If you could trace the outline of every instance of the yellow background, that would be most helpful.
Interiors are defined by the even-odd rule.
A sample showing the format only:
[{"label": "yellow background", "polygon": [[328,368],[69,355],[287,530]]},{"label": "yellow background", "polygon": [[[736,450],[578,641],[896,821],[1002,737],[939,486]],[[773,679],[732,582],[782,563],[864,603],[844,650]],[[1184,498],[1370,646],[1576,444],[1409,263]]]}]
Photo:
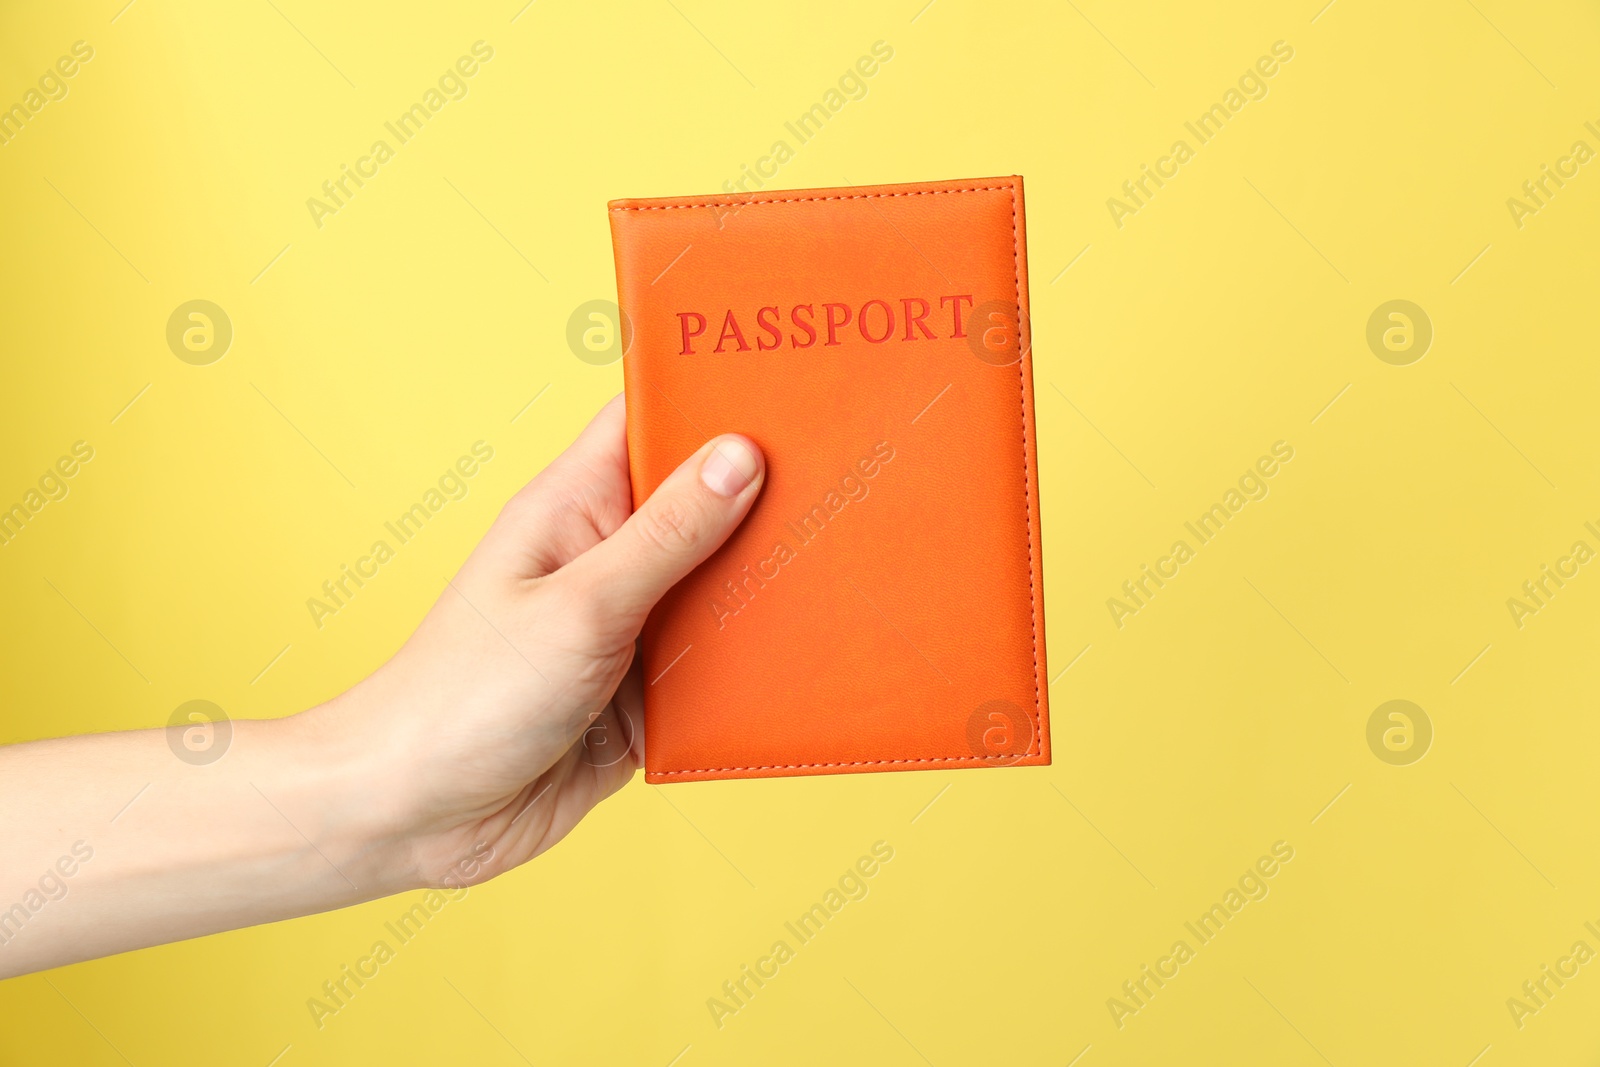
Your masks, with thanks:
[{"label": "yellow background", "polygon": [[[614,295],[606,199],[718,191],[881,39],[895,55],[771,184],[802,187],[1023,173],[1027,186],[1055,765],[1045,768],[628,787],[550,855],[453,903],[319,1031],[305,1001],[381,936],[408,899],[126,955],[0,984],[0,1059],[15,1064],[677,1063],[1025,1063],[1540,1064],[1591,1062],[1600,1037],[1600,965],[1590,964],[1519,1030],[1505,1002],[1600,920],[1593,639],[1600,620],[1600,576],[1590,564],[1519,630],[1505,602],[1600,520],[1594,445],[1593,309],[1600,175],[1591,163],[1519,230],[1505,202],[1600,119],[1594,6],[1567,1],[1534,10],[1502,0],[1186,4],[748,4],[653,0],[616,7],[552,1],[363,6],[110,0],[92,5],[16,5],[0,17],[0,99],[9,104],[79,39],[96,55],[0,154],[6,240],[0,262],[0,500],[9,506],[80,438],[97,456],[0,556],[3,740],[160,725],[180,702],[208,698],[237,718],[284,715],[340,692],[395,649],[512,491],[547,463],[621,384],[620,365],[591,367],[567,350],[566,319],[580,303]],[[317,630],[303,603],[479,438],[497,457],[349,606]],[[896,857],[747,1007],[718,1030],[705,1004],[879,839]],[[1279,439],[1296,449],[1270,486],[1120,630],[1105,604]],[[480,39],[495,57],[347,206],[317,229],[304,203]],[[1279,839],[1296,849],[1269,887],[1119,1030],[1106,1005]],[[1295,58],[1136,215],[1115,226],[1105,203],[1281,39]],[[1382,763],[1365,741],[1371,711],[1391,698],[1415,701],[1433,722],[1432,750],[1409,767]],[[219,363],[191,367],[166,348],[168,315],[196,297],[224,307],[236,336]],[[1420,362],[1389,366],[1366,346],[1367,317],[1391,298],[1425,308],[1436,337]]]}]

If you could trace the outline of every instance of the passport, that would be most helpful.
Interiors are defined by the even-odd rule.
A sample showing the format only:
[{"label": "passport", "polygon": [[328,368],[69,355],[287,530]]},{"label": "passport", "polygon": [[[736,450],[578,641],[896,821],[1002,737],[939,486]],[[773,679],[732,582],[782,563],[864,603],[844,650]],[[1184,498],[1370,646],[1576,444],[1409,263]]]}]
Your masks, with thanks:
[{"label": "passport", "polygon": [[609,206],[623,334],[628,450],[635,507],[706,440],[722,432],[740,432],[758,443],[766,457],[766,483],[748,516],[722,547],[659,602],[641,632],[647,782],[1049,764],[1050,750],[1039,501],[1022,178],[1014,177],[614,201]]}]

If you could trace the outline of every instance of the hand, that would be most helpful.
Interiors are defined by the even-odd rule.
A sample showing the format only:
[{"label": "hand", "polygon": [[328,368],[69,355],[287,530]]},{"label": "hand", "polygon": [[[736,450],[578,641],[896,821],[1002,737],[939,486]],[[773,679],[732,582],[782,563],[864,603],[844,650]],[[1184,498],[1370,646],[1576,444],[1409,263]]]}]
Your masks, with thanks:
[{"label": "hand", "polygon": [[760,492],[765,470],[757,448],[741,436],[721,436],[698,450],[633,515],[621,397],[605,407],[574,444],[510,502],[403,649],[373,675],[333,701],[286,719],[236,720],[223,758],[200,764],[174,756],[182,743],[163,729],[42,740],[0,747],[0,978],[126,950],[340,907],[413,888],[472,885],[528,860],[561,839],[593,806],[623,785],[643,760],[642,690],[635,643],[648,612],[665,592],[722,544]]},{"label": "hand", "polygon": [[747,513],[762,485],[765,469],[758,449],[743,436],[720,436],[689,457],[632,516],[622,397],[607,404],[571,447],[512,499],[409,641],[392,660],[345,695],[306,714],[321,721],[317,730],[374,740],[382,753],[375,799],[392,817],[382,881],[391,888],[474,884],[542,853],[569,832],[592,807],[625,784],[644,759],[643,688],[635,644],[647,614],[663,594],[720,546]]}]

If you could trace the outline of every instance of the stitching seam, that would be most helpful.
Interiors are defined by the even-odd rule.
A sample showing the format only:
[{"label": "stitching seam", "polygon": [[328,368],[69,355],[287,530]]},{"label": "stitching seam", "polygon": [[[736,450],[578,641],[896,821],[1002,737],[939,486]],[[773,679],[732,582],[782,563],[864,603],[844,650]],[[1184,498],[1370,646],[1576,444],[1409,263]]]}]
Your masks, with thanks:
[{"label": "stitching seam", "polygon": [[974,187],[951,189],[919,190],[895,193],[858,194],[821,197],[774,198],[754,199],[743,201],[711,201],[677,204],[626,206],[609,208],[613,212],[687,209],[701,207],[739,207],[763,204],[815,202],[930,195],[938,195],[985,191],[1012,191],[1010,186]]},{"label": "stitching seam", "polygon": [[[1020,260],[1020,241],[1018,228],[1016,191],[1014,184],[1010,189],[1013,238],[1014,278],[1014,302],[1018,315],[1018,343],[1019,419],[1022,441],[1022,467],[1024,478],[1025,523],[1029,558],[1030,620],[1035,698],[1032,710],[1034,725],[1033,739],[1024,755],[1030,756],[1042,753],[1043,744],[1042,723],[1039,712],[1040,698],[1040,679],[1037,624],[1039,615],[1038,596],[1034,581],[1035,559],[1032,531],[1033,522],[1031,469],[1028,460],[1026,376],[1025,368],[1031,364],[1031,322],[1025,323],[1021,303]],[[1027,334],[1025,345],[1023,334],[1025,330]],[[1026,360],[1021,353],[1028,353]]]},{"label": "stitching seam", "polygon": [[647,771],[647,777],[709,773],[828,767],[841,767],[892,764],[949,762],[976,763],[1014,763],[1039,753],[1030,752],[1018,755],[938,757],[807,763],[657,771]]}]

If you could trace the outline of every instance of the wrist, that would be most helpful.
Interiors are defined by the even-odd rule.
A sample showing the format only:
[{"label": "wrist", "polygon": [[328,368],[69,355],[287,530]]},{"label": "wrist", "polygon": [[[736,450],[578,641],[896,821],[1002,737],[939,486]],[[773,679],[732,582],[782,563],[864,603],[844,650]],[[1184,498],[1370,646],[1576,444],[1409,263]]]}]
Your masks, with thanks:
[{"label": "wrist", "polygon": [[367,717],[353,713],[354,690],[326,703],[279,721],[279,759],[298,780],[308,815],[305,834],[314,847],[358,889],[365,900],[418,888],[422,882],[412,865],[412,831],[401,794],[406,778],[402,755],[385,742],[383,735],[367,726]]}]

